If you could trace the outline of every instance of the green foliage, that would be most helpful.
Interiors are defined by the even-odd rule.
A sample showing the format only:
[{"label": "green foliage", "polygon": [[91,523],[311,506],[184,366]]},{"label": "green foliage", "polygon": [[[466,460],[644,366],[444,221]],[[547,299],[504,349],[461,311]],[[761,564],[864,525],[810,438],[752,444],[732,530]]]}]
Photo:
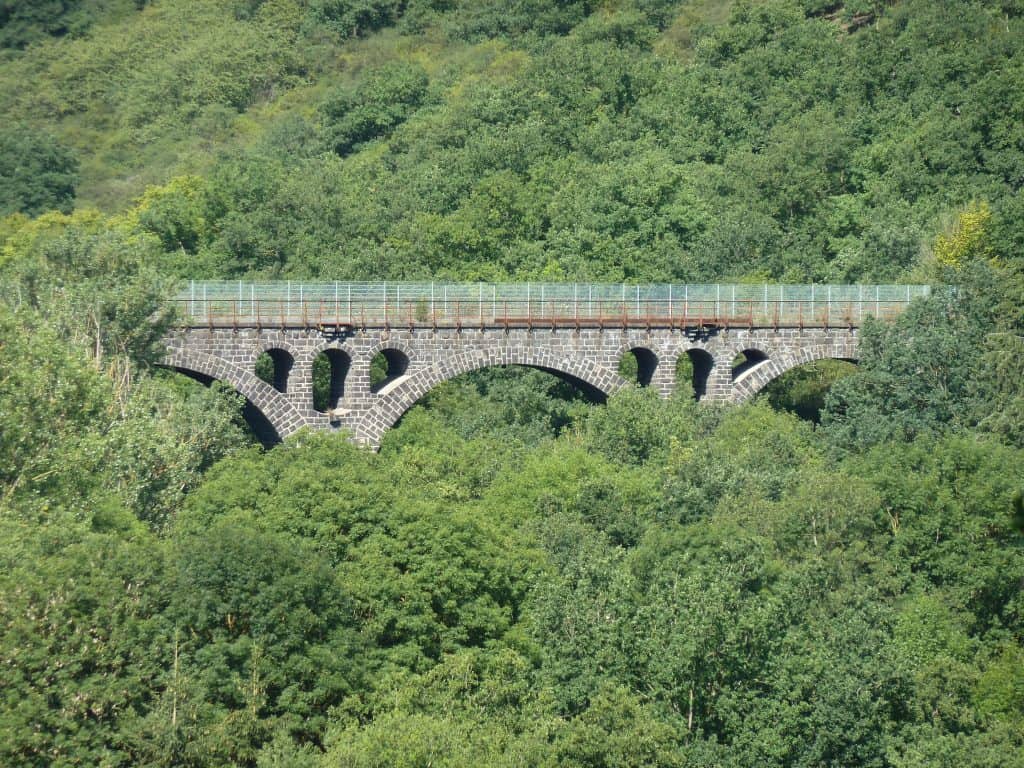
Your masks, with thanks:
[{"label": "green foliage", "polygon": [[22,49],[47,37],[80,36],[99,20],[105,22],[143,6],[148,0],[64,0],[4,0],[0,5],[0,49],[7,48]]},{"label": "green foliage", "polygon": [[[0,763],[15,765],[307,766],[312,765],[1018,766],[1024,749],[1021,451],[1024,446],[1024,201],[1022,11],[1014,2],[591,2],[302,0],[0,3],[0,201],[0,662]],[[632,386],[594,407],[568,381],[517,367],[472,372],[436,388],[388,434],[378,455],[357,449],[340,435],[302,434],[267,452],[244,444],[238,395],[153,370],[168,321],[160,301],[180,278],[275,277],[339,279],[914,280],[948,285],[892,323],[864,326],[858,372],[839,378],[836,362],[798,369],[755,403],[715,410],[692,402],[693,359],[681,357],[677,398]],[[315,402],[329,399],[329,360],[314,369]],[[782,410],[814,414],[826,399],[821,429]],[[100,200],[115,216],[72,205]],[[269,357],[256,373],[273,381]]]},{"label": "green foliage", "polygon": [[762,394],[775,409],[785,410],[794,413],[802,418],[816,423],[820,420],[826,397],[835,383],[846,376],[853,374],[857,370],[851,362],[827,359],[803,365],[789,371],[773,381],[764,389]]},{"label": "green foliage", "polygon": [[49,210],[58,210],[69,214],[73,206],[78,175],[78,162],[73,153],[51,136],[23,126],[12,126],[0,130],[0,217],[15,213],[23,213],[33,216]]},{"label": "green foliage", "polygon": [[426,72],[416,65],[397,63],[370,73],[354,92],[342,92],[331,98],[321,107],[328,140],[336,153],[344,157],[364,143],[389,133],[421,105],[427,90],[428,80]]},{"label": "green foliage", "polygon": [[14,521],[5,512],[2,525],[0,593],[0,655],[8,664],[0,713],[0,760],[9,765],[42,766],[78,763],[124,765],[132,763],[125,741],[131,737],[131,722],[145,712],[152,701],[152,687],[166,658],[161,654],[164,562],[161,546],[116,513],[116,505],[87,507],[93,522],[91,526],[73,506],[65,518],[42,526],[36,521]]},{"label": "green foliage", "polygon": [[591,0],[555,0],[551,3],[540,0],[515,0],[511,3],[498,0],[455,0],[455,12],[445,21],[450,34],[456,37],[473,40],[498,36],[517,36],[529,33],[540,35],[564,34],[585,18],[595,5]]},{"label": "green foliage", "polygon": [[342,37],[355,37],[364,35],[381,27],[394,24],[404,9],[406,3],[401,0],[310,0],[307,15],[309,23],[326,27]]}]

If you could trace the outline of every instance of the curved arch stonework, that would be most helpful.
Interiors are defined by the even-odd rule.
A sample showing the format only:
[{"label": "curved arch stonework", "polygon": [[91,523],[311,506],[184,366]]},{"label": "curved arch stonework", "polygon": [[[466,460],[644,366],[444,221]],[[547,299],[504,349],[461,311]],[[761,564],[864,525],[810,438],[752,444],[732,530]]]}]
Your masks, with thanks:
[{"label": "curved arch stonework", "polygon": [[497,348],[473,353],[454,354],[446,361],[409,375],[400,385],[388,391],[364,417],[356,432],[356,439],[371,445],[378,445],[384,433],[394,425],[402,415],[434,387],[461,374],[487,367],[514,365],[526,366],[566,375],[587,385],[607,396],[622,387],[630,385],[628,381],[616,373],[587,359],[558,356],[542,350]]},{"label": "curved arch stonework", "polygon": [[298,361],[303,354],[304,350],[293,343],[279,331],[266,331],[264,336],[255,339],[251,347],[251,363],[254,364],[261,354],[277,349],[282,350],[290,354],[294,361]]},{"label": "curved arch stonework", "polygon": [[810,362],[825,359],[858,360],[857,345],[851,344],[839,349],[833,346],[820,345],[774,355],[750,370],[740,379],[735,382],[730,400],[737,403],[748,400],[758,393],[772,381],[792,369]]},{"label": "curved arch stonework", "polygon": [[[421,397],[440,383],[460,374],[490,366],[521,365],[552,371],[604,396],[630,384],[616,372],[623,351],[638,348],[648,349],[658,362],[649,386],[666,398],[676,390],[676,359],[694,349],[709,354],[712,364],[706,378],[701,402],[739,402],[748,399],[777,376],[798,365],[824,358],[857,359],[857,330],[848,329],[725,329],[699,333],[668,328],[502,329],[437,329],[416,327],[397,329],[351,329],[333,336],[313,328],[265,329],[195,328],[178,331],[167,339],[169,349],[163,365],[228,382],[258,408],[283,438],[305,425],[314,429],[345,430],[357,441],[376,447],[387,430]],[[326,349],[339,349],[349,356],[351,366],[338,406],[328,414],[313,410],[312,365],[317,354]],[[251,366],[259,351],[277,347],[292,354],[294,363],[286,395],[257,378]],[[372,393],[369,386],[369,363],[375,353],[388,348],[398,349],[410,359],[406,371],[381,391]],[[731,364],[738,350],[759,349],[769,358],[733,381]]]},{"label": "curved arch stonework", "polygon": [[304,425],[305,421],[284,395],[249,371],[244,370],[222,358],[200,352],[171,348],[161,362],[163,366],[184,372],[192,372],[204,377],[229,383],[255,407],[270,423],[281,438],[286,437]]}]

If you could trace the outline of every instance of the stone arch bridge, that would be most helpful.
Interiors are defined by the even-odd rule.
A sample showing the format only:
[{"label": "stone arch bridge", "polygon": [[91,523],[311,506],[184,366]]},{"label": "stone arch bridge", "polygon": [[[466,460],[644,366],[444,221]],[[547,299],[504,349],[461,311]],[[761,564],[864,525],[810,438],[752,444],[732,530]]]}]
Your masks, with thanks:
[{"label": "stone arch bridge", "polygon": [[[799,365],[824,358],[858,359],[858,330],[865,317],[894,317],[915,297],[929,292],[926,286],[775,286],[469,285],[356,283],[305,285],[293,284],[193,283],[176,298],[179,323],[169,336],[163,364],[205,382],[226,381],[247,399],[247,409],[266,441],[280,440],[301,428],[348,431],[356,442],[375,448],[400,417],[433,387],[460,374],[490,366],[529,366],[559,375],[599,400],[623,387],[640,383],[668,398],[676,388],[677,361],[686,355],[692,363],[694,393],[702,402],[723,403],[746,401],[779,375]],[[319,411],[313,405],[313,361],[322,354],[330,369],[329,392]],[[636,357],[637,381],[626,380],[619,372],[619,362],[630,351]],[[257,376],[257,360],[267,353],[274,375]],[[387,363],[383,378],[370,376],[374,357]]]}]

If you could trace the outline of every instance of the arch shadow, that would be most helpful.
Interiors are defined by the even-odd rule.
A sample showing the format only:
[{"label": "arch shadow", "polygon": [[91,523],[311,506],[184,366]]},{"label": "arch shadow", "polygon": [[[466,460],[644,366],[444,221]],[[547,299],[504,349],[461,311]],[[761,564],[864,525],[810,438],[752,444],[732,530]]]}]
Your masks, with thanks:
[{"label": "arch shadow", "polygon": [[[636,370],[636,383],[643,387],[649,386],[659,365],[659,358],[651,349],[641,346],[636,346],[627,350],[625,354],[631,354],[635,362]],[[623,363],[620,362],[620,373],[625,373],[622,369]]]},{"label": "arch shadow", "polygon": [[[344,395],[346,380],[352,364],[350,355],[342,349],[330,347],[318,352],[313,358],[311,369],[313,373],[313,385],[314,409],[320,412],[328,412],[337,408]],[[327,370],[322,372],[317,370],[326,363]],[[321,382],[320,375],[325,379]]]},{"label": "arch shadow", "polygon": [[820,423],[821,414],[824,409],[828,393],[838,381],[852,374],[856,367],[853,361],[844,358],[828,357],[793,366],[764,385],[756,396],[765,399],[774,409],[789,412],[809,422]]},{"label": "arch shadow", "polygon": [[[380,393],[392,385],[405,374],[408,369],[410,361],[409,355],[403,350],[393,346],[387,346],[379,350],[371,360],[371,382],[370,391],[374,394]],[[373,366],[378,357],[383,359],[384,369],[379,379],[375,380]]]},{"label": "arch shadow", "polygon": [[732,366],[732,381],[735,382],[741,380],[746,375],[766,362],[770,359],[768,353],[758,348],[751,347],[739,350],[739,355],[744,358],[742,362],[736,363]]},{"label": "arch shadow", "polygon": [[[268,448],[280,443],[282,439],[271,421],[247,398],[243,396],[242,417],[253,434],[262,445]],[[177,366],[162,366],[168,369],[185,376],[207,387],[220,380],[210,376],[190,369]]]},{"label": "arch shadow", "polygon": [[281,347],[267,347],[257,358],[257,362],[254,366],[254,370],[258,370],[258,361],[265,353],[272,363],[272,371],[268,378],[259,377],[283,394],[287,393],[289,379],[295,360],[294,354]]},{"label": "arch shadow", "polygon": [[692,347],[677,359],[677,377],[680,370],[680,361],[684,361],[688,364],[690,382],[692,386],[694,399],[699,401],[706,395],[708,382],[715,365],[715,358],[706,350],[699,347]]}]

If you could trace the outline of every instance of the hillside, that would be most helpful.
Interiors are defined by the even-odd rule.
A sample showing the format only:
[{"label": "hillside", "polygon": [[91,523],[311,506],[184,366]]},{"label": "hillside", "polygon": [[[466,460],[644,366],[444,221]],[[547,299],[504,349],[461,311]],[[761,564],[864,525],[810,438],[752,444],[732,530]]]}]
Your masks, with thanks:
[{"label": "hillside", "polygon": [[[66,0],[0,3],[0,454],[0,764],[15,766],[933,766],[1024,767],[1024,6],[1017,0]],[[709,408],[685,391],[665,402],[639,386],[596,406],[547,372],[512,367],[467,374],[434,389],[371,454],[336,436],[301,434],[270,450],[255,444],[238,394],[160,369],[163,301],[182,279],[915,282],[945,285],[890,324],[865,325],[859,362],[798,368],[749,405]]]}]

